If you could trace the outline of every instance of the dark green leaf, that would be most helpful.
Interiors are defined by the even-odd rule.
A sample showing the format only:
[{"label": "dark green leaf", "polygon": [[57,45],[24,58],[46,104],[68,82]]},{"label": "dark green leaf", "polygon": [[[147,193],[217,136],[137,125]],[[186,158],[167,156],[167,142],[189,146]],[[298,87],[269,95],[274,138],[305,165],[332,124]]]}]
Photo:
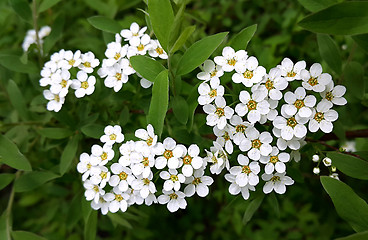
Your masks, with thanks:
[{"label": "dark green leaf", "polygon": [[114,225],[119,225],[125,227],[129,229],[132,229],[132,225],[125,219],[120,215],[117,213],[110,213],[106,215],[110,218],[110,219]]},{"label": "dark green leaf", "polygon": [[27,64],[23,64],[21,61],[19,56],[6,54],[0,54],[0,64],[6,68],[12,71],[24,73],[38,73],[39,71],[37,67],[32,61],[28,61],[28,63]]},{"label": "dark green leaf", "polygon": [[62,37],[64,24],[65,22],[65,16],[62,14],[56,18],[56,19],[51,28],[52,28],[50,35],[45,38],[44,45],[43,50],[44,48],[44,54],[48,54],[57,41]]},{"label": "dark green leaf", "polygon": [[31,232],[23,231],[13,231],[11,234],[14,240],[46,240],[46,238],[42,237]]},{"label": "dark green leaf", "polygon": [[161,45],[166,52],[168,52],[168,47],[169,35],[172,25],[174,21],[174,15],[170,1],[171,0],[148,0],[148,10],[153,29],[154,32]]},{"label": "dark green leaf", "polygon": [[155,60],[151,58],[146,56],[139,55],[137,56],[133,56],[130,58],[130,62],[135,70],[144,78],[152,82],[154,82],[154,81],[158,74],[164,70],[165,70],[165,68],[162,64]]},{"label": "dark green leaf", "polygon": [[19,115],[20,116],[21,116],[23,120],[28,120],[29,118],[29,114],[28,109],[24,100],[23,95],[17,85],[13,80],[9,80],[7,87],[7,91],[11,102],[14,107],[17,111]]},{"label": "dark green leaf", "polygon": [[38,130],[39,133],[44,136],[51,139],[63,139],[68,137],[72,135],[73,133],[71,130],[63,128],[42,128]]},{"label": "dark green leaf", "polygon": [[31,166],[29,162],[24,155],[20,152],[15,144],[3,135],[0,135],[0,162],[1,162],[13,168],[21,170],[28,171],[32,170]]},{"label": "dark green leaf", "polygon": [[187,124],[189,133],[192,130],[194,118],[195,111],[198,105],[198,100],[197,100],[199,95],[197,90],[200,83],[197,83],[192,89],[189,95],[187,100],[188,106],[188,126]]},{"label": "dark green leaf", "polygon": [[98,139],[104,134],[104,129],[105,127],[101,125],[97,124],[88,124],[90,125],[83,126],[81,129],[82,133],[89,137],[93,138]]},{"label": "dark green leaf", "polygon": [[315,13],[308,16],[300,21],[299,25],[307,30],[318,33],[334,34],[339,35],[352,35],[359,34],[368,33],[368,2],[360,1],[362,2],[345,2],[334,5]]},{"label": "dark green leaf", "polygon": [[344,84],[346,86],[347,90],[347,94],[350,94],[355,97],[359,99],[363,99],[364,98],[365,90],[365,82],[363,76],[364,75],[363,68],[361,64],[357,62],[351,61],[346,64],[343,72]]},{"label": "dark green leaf", "polygon": [[173,108],[173,112],[177,120],[184,125],[185,124],[187,123],[189,114],[189,109],[188,104],[185,99],[180,96],[177,96],[173,98],[172,107]]},{"label": "dark green leaf", "polygon": [[332,164],[337,167],[338,170],[351,177],[358,178],[356,179],[368,180],[368,162],[347,154],[340,153],[336,152],[328,152],[327,155],[332,160]]},{"label": "dark green leaf", "polygon": [[261,204],[264,198],[264,195],[260,195],[262,196],[257,197],[248,205],[243,217],[243,224],[246,225],[251,219],[256,211],[257,211]]},{"label": "dark green leaf", "polygon": [[321,10],[338,2],[337,0],[298,0],[299,3],[308,10],[312,12],[320,11]]},{"label": "dark green leaf", "polygon": [[152,92],[152,96],[149,111],[147,118],[148,122],[152,124],[156,132],[160,137],[163,130],[164,120],[165,119],[168,106],[169,92],[169,88],[168,71],[164,70],[158,75],[154,81]]},{"label": "dark green leaf", "polygon": [[111,1],[99,0],[84,0],[85,4],[91,8],[95,10],[101,15],[107,16],[112,18],[115,16],[118,9],[115,3]]},{"label": "dark green leaf", "polygon": [[31,23],[32,21],[32,12],[30,7],[28,1],[24,0],[9,0],[9,2],[11,6],[18,15],[26,21]]},{"label": "dark green leaf", "polygon": [[94,16],[87,19],[90,24],[96,28],[100,30],[112,33],[120,33],[120,32],[122,29],[121,25],[117,22],[109,18],[102,16]]},{"label": "dark green leaf", "polygon": [[321,182],[324,188],[331,198],[333,202],[337,212],[341,217],[351,225],[354,230],[358,232],[363,231],[368,229],[368,207],[367,203],[356,194],[349,186],[344,183],[340,181],[327,176],[321,176]]},{"label": "dark green leaf", "polygon": [[228,32],[219,33],[214,35],[208,36],[194,43],[184,54],[179,61],[176,75],[183,75],[189,73],[205,61],[211,55],[224,39]]},{"label": "dark green leaf", "polygon": [[16,192],[23,192],[32,190],[51,180],[60,177],[56,174],[51,172],[42,171],[33,171],[31,172],[30,172],[20,176],[15,182],[14,187]]},{"label": "dark green leaf", "polygon": [[182,47],[194,31],[196,27],[197,26],[189,26],[185,28],[173,45],[170,51],[172,55],[174,53]]},{"label": "dark green leaf", "polygon": [[10,184],[13,180],[15,176],[14,174],[8,173],[2,173],[4,174],[0,174],[0,190],[1,190]]},{"label": "dark green leaf", "polygon": [[60,174],[63,175],[64,175],[67,170],[69,169],[70,165],[75,157],[76,157],[76,153],[78,148],[78,144],[80,139],[80,135],[75,135],[70,139],[63,152],[61,156],[60,165]]},{"label": "dark green leaf", "polygon": [[359,46],[360,47],[367,53],[368,53],[368,34],[362,34],[358,35],[352,36],[353,39]]},{"label": "dark green leaf", "polygon": [[84,239],[87,240],[94,240],[96,239],[97,227],[97,211],[92,211],[89,216],[85,225],[84,232]]},{"label": "dark green leaf", "polygon": [[363,231],[365,232],[361,232],[357,233],[344,237],[336,239],[337,240],[367,240],[368,238],[368,231]]},{"label": "dark green leaf", "polygon": [[339,74],[341,74],[342,70],[342,62],[340,52],[335,42],[330,36],[323,34],[317,34],[317,38],[319,49],[320,54],[323,60],[325,60],[329,67],[334,71]]},{"label": "dark green leaf", "polygon": [[48,9],[52,7],[58,3],[59,2],[61,1],[59,0],[43,0],[38,9],[39,14],[40,13],[47,10]]},{"label": "dark green leaf", "polygon": [[241,30],[236,36],[235,34],[234,38],[230,41],[229,45],[236,51],[240,50],[244,50],[246,49],[249,42],[251,40],[257,29],[257,24],[255,24]]}]

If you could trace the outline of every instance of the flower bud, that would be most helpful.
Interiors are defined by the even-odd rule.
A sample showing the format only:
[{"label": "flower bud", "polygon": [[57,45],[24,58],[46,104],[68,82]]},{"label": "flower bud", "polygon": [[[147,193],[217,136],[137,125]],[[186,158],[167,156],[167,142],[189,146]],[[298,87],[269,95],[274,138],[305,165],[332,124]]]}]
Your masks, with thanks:
[{"label": "flower bud", "polygon": [[338,180],[339,180],[338,173],[334,173],[330,175],[330,177],[335,179]]},{"label": "flower bud", "polygon": [[318,162],[319,160],[319,156],[317,155],[313,155],[312,158],[313,163],[314,162]]},{"label": "flower bud", "polygon": [[336,170],[337,170],[335,166],[331,166],[331,170],[332,172],[336,172]]},{"label": "flower bud", "polygon": [[313,173],[317,175],[321,172],[320,171],[319,167],[315,167],[314,169],[313,167]]},{"label": "flower bud", "polygon": [[324,165],[328,167],[331,166],[332,160],[330,158],[326,157],[322,160],[324,164]]}]

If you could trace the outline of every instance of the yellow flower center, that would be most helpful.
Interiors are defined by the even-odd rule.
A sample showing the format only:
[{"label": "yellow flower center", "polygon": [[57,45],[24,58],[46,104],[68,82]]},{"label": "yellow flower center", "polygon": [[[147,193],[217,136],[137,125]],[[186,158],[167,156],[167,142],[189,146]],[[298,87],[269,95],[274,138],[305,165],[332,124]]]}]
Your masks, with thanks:
[{"label": "yellow flower center", "polygon": [[213,155],[211,159],[213,163],[217,163],[218,161],[216,157],[216,156]]},{"label": "yellow flower center", "polygon": [[247,104],[248,109],[251,110],[255,110],[257,106],[257,102],[253,100],[249,100]]},{"label": "yellow flower center", "polygon": [[318,84],[318,82],[317,78],[315,78],[311,77],[308,81],[308,83],[312,86],[314,86]]},{"label": "yellow flower center", "polygon": [[68,64],[73,66],[74,65],[76,61],[73,59],[72,59],[68,61]]},{"label": "yellow flower center", "polygon": [[317,112],[314,117],[314,118],[319,124],[323,119],[324,121],[324,113],[320,112]]},{"label": "yellow flower center", "polygon": [[99,192],[99,187],[96,185],[94,185],[93,189],[96,193]]},{"label": "yellow flower center", "polygon": [[218,90],[214,89],[210,91],[208,95],[212,98],[216,97],[217,95],[217,91]]},{"label": "yellow flower center", "polygon": [[244,133],[247,127],[244,125],[240,124],[235,127],[236,132],[240,132]]},{"label": "yellow flower center", "polygon": [[251,141],[252,145],[252,148],[255,148],[259,149],[260,148],[262,144],[260,140],[259,139],[255,139]]},{"label": "yellow flower center", "polygon": [[192,160],[192,157],[188,155],[186,155],[183,159],[183,163],[187,165],[191,164]]},{"label": "yellow flower center", "polygon": [[115,200],[119,202],[123,200],[124,199],[120,194],[116,194],[115,196]]},{"label": "yellow flower center", "polygon": [[170,199],[177,199],[178,197],[178,195],[174,193],[170,193],[172,194],[169,194]]},{"label": "yellow flower center", "polygon": [[140,51],[144,50],[144,45],[143,44],[140,44],[137,46],[137,50]]},{"label": "yellow flower center", "polygon": [[228,132],[225,132],[223,138],[224,136],[225,141],[231,140],[230,139],[230,137]]},{"label": "yellow flower center", "polygon": [[57,103],[58,101],[59,103],[60,99],[59,95],[54,95],[54,99]]},{"label": "yellow flower center", "polygon": [[212,77],[216,76],[216,75],[218,71],[216,70],[217,69],[213,70],[210,74],[211,79]]},{"label": "yellow flower center", "polygon": [[227,59],[227,64],[232,66],[236,66],[235,65],[237,61],[233,58],[228,60]]},{"label": "yellow flower center", "polygon": [[91,169],[92,165],[89,163],[88,162],[87,167],[88,170]]},{"label": "yellow flower center", "polygon": [[143,178],[143,181],[144,185],[148,185],[150,182],[151,181],[147,178]]},{"label": "yellow flower center", "polygon": [[153,142],[153,138],[152,137],[148,137],[146,141],[147,145],[150,146],[151,146]]},{"label": "yellow flower center", "polygon": [[83,63],[84,66],[88,68],[92,67],[91,66],[91,63],[90,62],[87,62]]},{"label": "yellow flower center", "polygon": [[158,47],[154,50],[160,55],[164,53],[164,50],[162,48]]},{"label": "yellow flower center", "polygon": [[149,161],[148,157],[144,157],[142,161],[142,163],[144,166],[145,167],[149,166]]},{"label": "yellow flower center", "polygon": [[169,159],[173,157],[173,152],[170,150],[166,150],[163,154],[163,156],[167,159]]},{"label": "yellow flower center", "polygon": [[108,156],[109,155],[105,152],[103,152],[100,157],[101,157],[102,160],[106,160]]},{"label": "yellow flower center", "polygon": [[278,156],[271,156],[269,161],[274,164],[278,162],[279,160]]},{"label": "yellow flower center", "polygon": [[272,81],[269,79],[268,79],[265,84],[266,89],[269,91],[273,89],[274,88],[274,84],[273,81]]},{"label": "yellow flower center", "polygon": [[118,60],[121,56],[121,54],[120,53],[116,53],[114,57],[115,60]]},{"label": "yellow flower center", "polygon": [[115,77],[118,81],[120,81],[122,76],[121,73],[117,73],[116,72]]},{"label": "yellow flower center", "polygon": [[66,87],[68,82],[67,81],[63,79],[60,84],[64,89]]},{"label": "yellow flower center", "polygon": [[242,167],[242,173],[248,174],[251,173],[251,170],[249,166],[246,165]]},{"label": "yellow flower center", "polygon": [[272,182],[281,181],[280,177],[278,176],[274,176],[270,179]]},{"label": "yellow flower center", "polygon": [[194,180],[192,182],[193,185],[197,185],[202,182],[200,178],[194,178]]},{"label": "yellow flower center", "polygon": [[116,140],[116,136],[117,138],[116,134],[112,134],[108,137],[110,137],[110,140]]},{"label": "yellow flower center", "polygon": [[253,71],[248,70],[243,73],[244,78],[251,79],[253,76]]},{"label": "yellow flower center", "polygon": [[299,109],[305,106],[304,101],[299,99],[294,102],[294,106],[298,109]]},{"label": "yellow flower center", "polygon": [[126,180],[128,176],[128,174],[124,172],[122,172],[119,174],[119,178],[122,180]]},{"label": "yellow flower center", "polygon": [[224,109],[222,108],[216,108],[215,114],[216,114],[219,116],[217,117],[221,117],[225,115]]},{"label": "yellow flower center", "polygon": [[295,77],[296,75],[296,73],[292,71],[287,73],[287,77]]},{"label": "yellow flower center", "polygon": [[171,175],[170,177],[171,181],[175,182],[179,180],[177,176],[178,175]]},{"label": "yellow flower center", "polygon": [[331,91],[329,92],[327,92],[325,96],[325,97],[328,101],[332,101],[332,100],[334,97]]},{"label": "yellow flower center", "polygon": [[89,85],[87,81],[85,81],[81,83],[81,87],[85,89],[86,89],[90,86]]},{"label": "yellow flower center", "polygon": [[291,117],[287,119],[287,125],[293,128],[297,125],[297,122],[295,118],[293,117]]}]

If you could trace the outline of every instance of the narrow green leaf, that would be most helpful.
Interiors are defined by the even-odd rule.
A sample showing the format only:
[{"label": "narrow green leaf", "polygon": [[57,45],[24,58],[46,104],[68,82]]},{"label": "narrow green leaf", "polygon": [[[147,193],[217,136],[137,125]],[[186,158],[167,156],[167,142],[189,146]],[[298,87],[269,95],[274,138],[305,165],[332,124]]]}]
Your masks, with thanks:
[{"label": "narrow green leaf", "polygon": [[52,29],[50,35],[45,38],[43,48],[45,56],[46,55],[48,54],[57,41],[61,39],[63,32],[64,25],[65,21],[65,16],[62,14],[60,14],[56,19],[51,28]]},{"label": "narrow green leaf", "polygon": [[151,123],[154,127],[156,133],[160,136],[163,130],[164,120],[165,119],[168,106],[169,92],[169,88],[168,71],[164,70],[158,75],[154,81],[152,92],[152,96],[149,111],[147,118],[148,123]]},{"label": "narrow green leaf", "polygon": [[27,64],[23,64],[21,61],[19,56],[7,54],[0,54],[0,64],[6,68],[10,70],[15,72],[26,73],[38,73],[39,71],[37,67],[32,61],[28,61]]},{"label": "narrow green leaf", "polygon": [[242,30],[236,35],[234,37],[230,42],[229,45],[236,51],[240,50],[244,50],[246,49],[249,42],[251,40],[255,33],[257,29],[257,24],[255,24],[245,28]]},{"label": "narrow green leaf", "polygon": [[46,238],[42,237],[31,232],[23,231],[13,231],[11,234],[14,240],[46,240]]},{"label": "narrow green leaf", "polygon": [[63,152],[61,156],[60,167],[60,174],[63,175],[64,175],[69,168],[73,160],[76,156],[76,153],[78,148],[78,144],[80,139],[80,135],[75,135],[70,139]]},{"label": "narrow green leaf", "polygon": [[303,7],[312,12],[314,12],[319,11],[336,3],[338,3],[338,1],[336,0],[298,0],[298,1]]},{"label": "narrow green leaf", "polygon": [[327,155],[332,160],[332,164],[337,167],[338,170],[351,177],[363,180],[368,180],[368,162],[347,154],[340,153],[336,152],[328,152]]},{"label": "narrow green leaf", "polygon": [[84,232],[84,239],[87,240],[94,240],[96,239],[97,227],[97,211],[92,211],[89,216],[85,225]]},{"label": "narrow green leaf", "polygon": [[24,100],[23,95],[17,85],[13,80],[9,80],[7,87],[7,91],[11,102],[14,107],[19,115],[24,120],[28,120],[29,118],[29,114],[28,109]]},{"label": "narrow green leaf", "polygon": [[0,135],[0,162],[5,164],[13,168],[21,170],[28,171],[32,170],[31,166],[29,162],[26,158],[19,150],[17,146],[11,141],[3,135]]},{"label": "narrow green leaf", "polygon": [[267,197],[267,199],[269,203],[274,210],[277,216],[280,217],[280,209],[279,202],[275,193],[276,192],[271,192]]},{"label": "narrow green leaf", "polygon": [[120,33],[121,29],[122,31],[122,26],[117,22],[116,21],[106,17],[102,16],[94,16],[87,19],[90,24],[94,27],[100,30],[112,33]]},{"label": "narrow green leaf", "polygon": [[194,31],[196,27],[197,26],[189,26],[185,28],[173,45],[170,51],[171,53],[172,54],[179,50],[185,43],[187,40],[191,35]]},{"label": "narrow green leaf", "polygon": [[86,125],[81,128],[82,133],[89,137],[93,138],[98,139],[104,134],[104,129],[105,127],[101,125],[97,124],[88,124],[90,125]]},{"label": "narrow green leaf", "polygon": [[349,186],[344,183],[340,181],[327,176],[323,176],[320,178],[323,186],[326,191],[331,198],[338,214],[346,221],[351,225],[354,230],[358,232],[363,231],[368,229],[368,207],[367,203],[356,194]]},{"label": "narrow green leaf", "polygon": [[172,25],[174,21],[174,15],[170,1],[171,0],[148,0],[148,11],[154,32],[161,45],[166,52],[168,52],[168,47],[169,35]]},{"label": "narrow green leaf", "polygon": [[312,14],[306,17],[299,22],[299,25],[307,30],[318,33],[334,34],[339,35],[352,35],[359,34],[368,33],[368,1],[358,1],[356,2],[345,2],[334,5],[320,11]]},{"label": "narrow green leaf", "polygon": [[211,55],[224,39],[228,33],[224,32],[220,33],[214,35],[208,36],[194,43],[184,54],[179,61],[177,70],[176,75],[182,75],[186,74],[190,72],[196,68],[206,60]]},{"label": "narrow green leaf", "polygon": [[38,13],[40,13],[47,10],[55,5],[61,1],[59,0],[43,0],[38,9]]},{"label": "narrow green leaf", "polygon": [[0,174],[0,190],[1,190],[7,186],[12,182],[15,177],[15,175],[10,173],[2,173],[4,174]]},{"label": "narrow green leaf", "polygon": [[362,34],[358,35],[352,36],[353,39],[359,46],[360,47],[367,53],[368,53],[368,34]]},{"label": "narrow green leaf", "polygon": [[323,60],[325,60],[329,67],[334,71],[340,75],[342,71],[342,62],[341,58],[340,51],[335,42],[330,36],[323,34],[317,34],[317,40],[320,54]]},{"label": "narrow green leaf", "polygon": [[363,67],[360,63],[352,61],[346,64],[344,68],[343,74],[344,80],[344,85],[345,85],[347,89],[347,93],[359,99],[363,99],[365,94],[365,89],[364,72]]},{"label": "narrow green leaf", "polygon": [[30,7],[28,1],[24,0],[9,0],[9,2],[14,11],[23,19],[26,21],[31,23],[32,21],[32,12]]},{"label": "narrow green leaf", "polygon": [[188,104],[184,98],[180,96],[177,96],[173,98],[172,105],[174,115],[179,122],[184,125],[187,123],[189,114],[189,108]]},{"label": "narrow green leaf", "polygon": [[[115,16],[118,9],[118,7],[115,3],[115,2],[103,0],[84,0],[84,3],[89,7],[92,9],[96,10],[100,15],[107,16],[112,18]],[[121,8],[120,10],[122,10]]]},{"label": "narrow green leaf", "polygon": [[256,211],[257,211],[261,204],[264,198],[264,195],[260,195],[262,196],[257,197],[248,205],[243,217],[243,224],[246,225],[251,219]]},{"label": "narrow green leaf", "polygon": [[63,139],[68,137],[72,135],[73,133],[71,130],[63,128],[42,128],[38,130],[39,133],[44,136],[51,139]]},{"label": "narrow green leaf", "polygon": [[130,58],[130,62],[135,70],[144,78],[152,82],[154,82],[154,81],[158,74],[164,70],[165,70],[165,68],[162,64],[155,60],[151,58],[146,56],[139,55],[137,56],[133,56]]},{"label": "narrow green leaf", "polygon": [[129,229],[132,229],[133,228],[131,224],[125,219],[120,215],[117,213],[111,213],[107,214],[107,215],[113,223],[114,224],[119,225],[125,227]]},{"label": "narrow green leaf", "polygon": [[[170,50],[177,39],[182,32],[181,26],[183,22],[185,9],[186,5],[185,6],[186,2],[184,1],[183,1],[180,7],[176,12],[173,23],[172,23],[169,35],[168,46],[169,46],[168,49]],[[179,6],[177,5],[176,5],[177,7]]]},{"label": "narrow green leaf", "polygon": [[192,129],[194,120],[194,114],[196,109],[198,105],[198,90],[197,90],[200,83],[197,83],[193,88],[190,93],[187,99],[188,107],[188,123],[187,125],[189,133]]},{"label": "narrow green leaf", "polygon": [[336,239],[337,240],[367,240],[368,238],[368,231],[363,231],[365,232],[361,232],[357,233],[344,237]]},{"label": "narrow green leaf", "polygon": [[14,186],[16,192],[23,192],[32,190],[51,180],[56,178],[60,176],[56,174],[51,172],[43,171],[33,171],[22,175],[15,181]]}]

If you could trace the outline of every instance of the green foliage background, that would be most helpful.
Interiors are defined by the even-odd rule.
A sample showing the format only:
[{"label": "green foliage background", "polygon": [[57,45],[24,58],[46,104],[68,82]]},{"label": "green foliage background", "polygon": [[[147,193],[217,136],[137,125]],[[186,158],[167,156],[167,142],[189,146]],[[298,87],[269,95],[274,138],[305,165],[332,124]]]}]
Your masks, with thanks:
[{"label": "green foliage background", "polygon": [[[286,56],[294,61],[305,60],[309,66],[318,61],[332,75],[335,82],[346,86],[348,106],[338,108],[339,119],[335,124],[333,140],[323,140],[323,134],[316,134],[302,151],[301,163],[291,163],[287,172],[297,182],[282,195],[254,193],[248,201],[229,195],[223,175],[216,176],[208,197],[203,199],[196,197],[189,198],[187,208],[171,215],[163,205],[130,207],[126,213],[102,215],[92,210],[84,199],[81,178],[76,169],[79,154],[90,151],[107,124],[120,124],[127,139],[133,139],[135,129],[146,127],[152,91],[140,87],[138,78],[131,78],[118,94],[105,87],[99,77],[94,95],[76,100],[70,92],[60,113],[48,112],[39,82],[40,70],[51,54],[61,49],[91,51],[102,61],[107,43],[111,41],[118,28],[128,28],[133,21],[153,29],[167,30],[168,25],[161,23],[162,19],[148,19],[146,2],[138,0],[84,0],[69,1],[47,0],[32,2],[24,0],[0,1],[0,145],[0,239],[146,239],[160,239],[164,238],[189,239],[333,239],[352,234],[356,231],[362,233],[346,239],[367,239],[368,224],[367,189],[367,140],[368,100],[365,86],[367,82],[368,20],[367,2],[361,2],[321,10],[339,1],[335,0],[241,1],[211,0],[187,1],[186,8],[181,0],[171,1],[174,16],[183,11],[178,26],[166,44],[171,47],[182,32],[189,37],[172,55],[169,71],[170,84],[169,109],[164,124],[162,137],[170,136],[184,144],[197,143],[203,150],[211,145],[211,129],[205,125],[205,116],[199,107],[194,113],[198,81],[195,77],[199,68],[188,73],[181,69],[180,58],[193,43],[210,35],[222,32],[230,32],[212,57],[219,53],[229,42],[246,44],[242,41],[232,40],[236,34],[246,27],[257,24],[257,29],[247,48],[248,54],[254,55],[267,70],[277,65]],[[328,178],[313,176],[311,156],[318,150],[325,154],[326,149],[340,171],[340,179],[354,189],[354,193],[347,185]],[[45,40],[43,57],[32,49],[24,55],[21,46],[27,30],[34,28],[34,22],[39,26],[50,25],[53,33]],[[332,149],[322,144],[338,148],[348,137],[355,140],[359,158],[342,153],[331,153]],[[322,25],[324,16],[335,18],[333,22],[339,28]],[[149,4],[157,4],[159,11],[164,1],[150,1]],[[321,175],[329,175],[327,169],[322,169]],[[352,15],[362,21],[352,22]],[[305,16],[322,10],[319,15]],[[358,138],[354,130],[362,130]],[[348,21],[356,27],[345,25]],[[97,15],[107,18],[91,18]]]}]

